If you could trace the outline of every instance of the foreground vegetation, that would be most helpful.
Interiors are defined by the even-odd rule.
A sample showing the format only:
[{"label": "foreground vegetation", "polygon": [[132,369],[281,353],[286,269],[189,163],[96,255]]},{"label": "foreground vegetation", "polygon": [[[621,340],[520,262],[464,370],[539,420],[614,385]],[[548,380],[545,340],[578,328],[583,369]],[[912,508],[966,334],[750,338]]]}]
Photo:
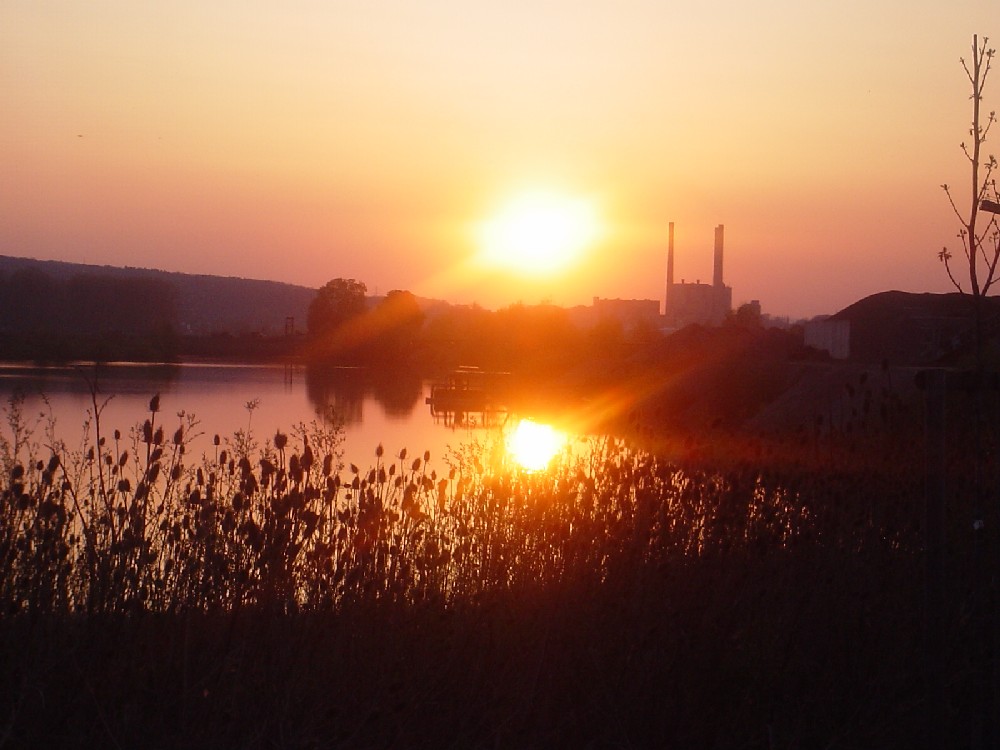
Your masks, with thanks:
[{"label": "foreground vegetation", "polygon": [[[922,747],[932,714],[952,736],[973,737],[982,725],[982,600],[960,519],[951,531],[950,590],[943,611],[949,703],[940,711],[928,701],[920,435],[883,462],[869,460],[886,438],[820,434],[779,445],[740,439],[705,459],[722,435],[678,461],[610,439],[593,440],[546,472],[530,474],[509,463],[498,442],[469,446],[443,460],[375,451],[371,467],[340,466],[340,432],[314,424],[257,443],[251,434],[216,440],[210,455],[190,457],[187,439],[197,423],[164,424],[155,398],[147,419],[127,434],[105,432],[98,415],[75,450],[44,438],[45,425],[26,425],[13,401],[0,454],[0,746],[129,747]],[[958,472],[952,486],[953,518],[964,519],[967,491]]]}]

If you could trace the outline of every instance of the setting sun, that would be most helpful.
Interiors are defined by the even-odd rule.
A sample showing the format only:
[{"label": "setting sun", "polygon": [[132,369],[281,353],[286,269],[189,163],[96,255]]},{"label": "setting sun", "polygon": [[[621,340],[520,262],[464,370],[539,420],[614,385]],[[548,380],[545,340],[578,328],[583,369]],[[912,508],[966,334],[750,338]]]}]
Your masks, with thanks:
[{"label": "setting sun", "polygon": [[522,419],[514,430],[507,438],[507,450],[517,463],[522,467],[530,471],[537,471],[546,468],[551,460],[565,446],[566,436],[549,425],[537,423],[529,419]]},{"label": "setting sun", "polygon": [[579,259],[583,251],[597,239],[599,232],[599,223],[595,206],[590,201],[550,192],[534,191],[519,195],[501,208],[494,216],[479,227],[480,260],[486,265],[505,268],[532,275],[542,275],[563,269]]}]

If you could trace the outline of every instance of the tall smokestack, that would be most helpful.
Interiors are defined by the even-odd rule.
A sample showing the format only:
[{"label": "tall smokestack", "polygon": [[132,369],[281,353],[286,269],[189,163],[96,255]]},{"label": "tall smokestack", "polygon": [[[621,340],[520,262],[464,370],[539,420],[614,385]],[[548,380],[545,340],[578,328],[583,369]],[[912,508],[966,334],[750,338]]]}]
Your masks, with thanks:
[{"label": "tall smokestack", "polygon": [[668,246],[667,269],[667,293],[669,298],[670,289],[674,282],[674,222],[669,222]]},{"label": "tall smokestack", "polygon": [[713,285],[720,288],[724,286],[723,277],[723,256],[724,234],[724,225],[720,224],[715,229],[714,267]]}]

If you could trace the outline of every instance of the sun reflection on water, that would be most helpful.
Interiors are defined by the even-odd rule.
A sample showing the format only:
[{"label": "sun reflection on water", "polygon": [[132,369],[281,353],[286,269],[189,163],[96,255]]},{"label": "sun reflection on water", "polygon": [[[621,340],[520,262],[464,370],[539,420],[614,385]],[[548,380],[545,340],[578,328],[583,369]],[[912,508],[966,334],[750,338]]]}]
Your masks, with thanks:
[{"label": "sun reflection on water", "polygon": [[521,467],[529,471],[539,471],[547,468],[553,457],[563,449],[567,442],[567,435],[548,424],[539,423],[529,419],[521,419],[513,431],[509,433],[506,439],[507,452]]}]

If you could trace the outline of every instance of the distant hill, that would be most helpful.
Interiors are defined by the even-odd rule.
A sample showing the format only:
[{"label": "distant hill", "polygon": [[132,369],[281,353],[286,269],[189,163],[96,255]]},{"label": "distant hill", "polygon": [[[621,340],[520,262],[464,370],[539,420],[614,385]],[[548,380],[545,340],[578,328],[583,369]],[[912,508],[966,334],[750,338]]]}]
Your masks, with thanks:
[{"label": "distant hill", "polygon": [[44,283],[46,277],[57,284],[64,284],[75,278],[87,277],[123,281],[134,279],[143,282],[136,287],[159,290],[170,298],[176,330],[181,334],[241,333],[280,334],[284,332],[287,318],[293,318],[296,331],[305,331],[308,306],[316,294],[316,289],[279,282],[205,275],[196,275],[139,268],[104,266],[20,258],[0,255],[0,279],[31,278]]}]

